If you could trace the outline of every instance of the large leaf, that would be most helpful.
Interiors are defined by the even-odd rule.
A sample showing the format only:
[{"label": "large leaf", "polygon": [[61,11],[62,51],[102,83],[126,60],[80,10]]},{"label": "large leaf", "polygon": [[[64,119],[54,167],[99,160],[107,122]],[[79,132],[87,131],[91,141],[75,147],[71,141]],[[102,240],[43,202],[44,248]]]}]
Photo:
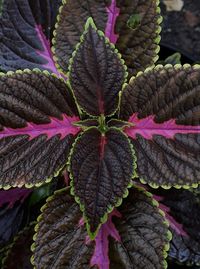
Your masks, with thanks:
[{"label": "large leaf", "polygon": [[171,238],[166,222],[161,212],[158,208],[158,204],[154,201],[149,193],[133,188],[128,197],[119,209],[120,213],[122,214],[122,218],[114,220],[115,225],[118,230],[121,237],[121,242],[111,239],[110,250],[110,258],[111,262],[110,267],[112,269],[154,269],[152,268],[160,269],[167,268],[167,264],[165,260],[169,246],[169,241]]},{"label": "large leaf", "polygon": [[[50,18],[50,10],[48,10],[50,4],[45,1],[48,6],[45,7],[45,13],[37,5],[38,1],[34,1],[36,7],[38,7],[36,15],[36,11],[31,9],[32,5],[32,0],[11,0],[3,1],[2,10],[0,17],[0,70],[6,72],[6,71],[29,68],[32,69],[34,68],[47,69],[57,74],[50,47],[50,43],[44,35],[42,27],[43,21],[40,20],[40,15],[42,11],[45,14],[49,13],[48,17]],[[50,28],[50,22],[45,22],[48,24],[48,28]]]},{"label": "large leaf", "polygon": [[142,181],[151,184],[152,186],[161,185],[165,187],[176,186],[196,186],[200,181],[200,157],[199,153],[200,149],[200,116],[199,112],[200,102],[200,68],[197,66],[191,67],[187,65],[182,67],[178,65],[175,67],[168,65],[164,67],[158,66],[153,69],[149,69],[145,72],[140,74],[135,78],[131,79],[130,84],[125,87],[122,97],[120,117],[124,120],[128,120],[134,125],[126,129],[126,133],[132,138],[132,141],[137,157],[138,174]]},{"label": "large leaf", "polygon": [[47,204],[43,208],[41,217],[37,220],[39,221],[36,229],[37,233],[34,238],[35,242],[32,248],[34,252],[34,256],[32,262],[37,269],[47,269],[51,268],[68,269],[90,269],[89,262],[93,249],[93,243],[87,245],[85,241],[87,233],[83,226],[79,224],[82,215],[78,207],[74,202],[73,198],[64,190],[63,190],[56,193],[53,197],[49,198]]},{"label": "large leaf", "polygon": [[64,1],[63,6],[60,10],[59,20],[56,27],[54,43],[54,50],[58,65],[62,68],[63,72],[67,73],[70,58],[72,53],[74,50],[84,29],[84,25],[89,17],[93,18],[98,29],[104,32],[111,42],[114,43],[122,54],[131,73],[136,74],[139,70],[143,70],[148,66],[152,65],[157,59],[157,53],[159,49],[158,44],[160,40],[159,33],[161,29],[159,25],[161,21],[160,10],[158,7],[158,1],[154,0],[131,1],[129,0],[89,0],[85,1],[73,0]]},{"label": "large leaf", "polygon": [[[55,268],[64,269],[87,269],[91,268],[106,269],[152,269],[150,268],[162,269],[166,267],[165,256],[166,258],[166,251],[169,247],[169,243],[170,235],[163,216],[149,194],[143,191],[135,189],[131,192],[131,197],[126,200],[120,210],[122,214],[122,218],[114,219],[116,225],[120,232],[119,234],[111,219],[115,216],[119,217],[120,213],[113,212],[106,223],[102,225],[98,234],[94,242],[89,240],[81,217],[81,213],[77,205],[66,189],[57,192],[49,199],[47,203],[42,209],[42,215],[39,217],[34,238],[35,242],[32,248],[34,255],[32,261],[34,265],[37,269]],[[110,255],[108,256],[108,248],[110,245]],[[110,241],[112,236],[116,241]]]},{"label": "large leaf", "polygon": [[110,128],[104,135],[96,128],[90,128],[81,135],[77,140],[73,148],[73,151],[70,162],[71,176],[73,179],[72,184],[74,193],[84,212],[85,217],[87,221],[87,227],[91,237],[94,237],[98,229],[101,222],[105,222],[106,218],[106,213],[112,210],[113,207],[121,203],[123,196],[127,196],[127,188],[129,185],[133,176],[134,168],[134,159],[132,150],[129,142],[126,136],[120,131],[114,128]]},{"label": "large leaf", "polygon": [[71,144],[75,135],[80,130],[71,124],[79,119],[75,115],[77,114],[72,97],[63,80],[51,75],[37,71],[32,72],[28,71],[22,72],[19,71],[15,73],[10,73],[0,76],[0,110],[1,114],[0,119],[0,185],[6,189],[11,185],[20,187],[25,184],[30,187],[32,185],[39,185],[51,179],[61,169],[65,166]]},{"label": "large leaf", "polygon": [[69,77],[71,86],[79,105],[88,113],[94,116],[97,116],[102,114],[107,115],[113,114],[117,108],[119,100],[119,94],[126,77],[126,67],[122,64],[124,63],[120,56],[115,49],[105,38],[102,32],[97,31],[92,19],[88,19],[85,27],[85,31],[81,38],[81,41],[77,47],[70,64],[70,68]]},{"label": "large leaf", "polygon": [[20,232],[18,234],[15,238],[12,244],[8,249],[6,255],[3,260],[2,267],[0,268],[5,269],[32,269],[33,267],[30,261],[32,253],[30,247],[31,249],[31,245],[33,242],[34,229],[33,222],[31,225],[25,228]]}]

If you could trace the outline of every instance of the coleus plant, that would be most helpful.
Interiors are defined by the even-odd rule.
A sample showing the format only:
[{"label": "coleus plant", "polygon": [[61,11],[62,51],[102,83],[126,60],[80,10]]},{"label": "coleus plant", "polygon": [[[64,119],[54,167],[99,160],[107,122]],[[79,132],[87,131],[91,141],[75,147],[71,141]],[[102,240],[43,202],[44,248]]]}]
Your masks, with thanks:
[{"label": "coleus plant", "polygon": [[[111,0],[63,1],[55,28],[52,51],[50,45],[52,17],[49,9],[38,15],[36,6],[45,11],[44,2],[27,0],[4,0],[1,6],[0,19],[1,52],[0,57],[0,153],[0,183],[2,188],[39,186],[50,181],[67,167],[70,175],[70,187],[58,191],[48,199],[35,228],[32,263],[35,268],[98,268],[102,269],[115,268],[166,268],[167,264],[165,260],[171,237],[168,227],[167,216],[162,212],[167,208],[158,204],[158,197],[149,193],[141,184],[147,184],[152,187],[175,188],[186,188],[197,187],[200,180],[199,165],[200,102],[199,96],[200,66],[178,65],[154,65],[158,58],[161,16],[158,1],[152,0],[131,1]],[[170,225],[184,234],[184,232],[172,218],[168,218]],[[60,2],[48,0],[47,6],[54,4],[58,6]]]}]

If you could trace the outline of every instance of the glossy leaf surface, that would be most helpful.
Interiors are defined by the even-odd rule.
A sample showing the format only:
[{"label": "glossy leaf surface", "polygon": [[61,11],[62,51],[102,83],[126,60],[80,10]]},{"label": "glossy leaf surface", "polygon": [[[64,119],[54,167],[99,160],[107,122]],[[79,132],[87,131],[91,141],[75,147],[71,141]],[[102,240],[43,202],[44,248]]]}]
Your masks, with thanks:
[{"label": "glossy leaf surface", "polygon": [[32,269],[33,267],[30,261],[32,254],[30,247],[31,249],[31,245],[33,242],[34,228],[33,224],[32,226],[24,228],[15,238],[13,243],[6,253],[6,256],[3,261],[2,269]]},{"label": "glossy leaf surface", "polygon": [[154,185],[175,186],[192,185],[200,182],[199,163],[199,154],[200,146],[199,142],[200,132],[200,119],[199,115],[200,97],[200,90],[199,86],[200,82],[200,67],[180,66],[173,67],[169,65],[165,67],[159,66],[153,70],[149,70],[144,73],[140,73],[136,78],[131,80],[129,85],[126,86],[122,96],[121,109],[120,115],[122,119],[127,120],[134,125],[126,129],[126,133],[131,137],[134,148],[136,151],[138,166],[138,174],[142,181]]},{"label": "glossy leaf surface", "polygon": [[132,189],[128,197],[119,209],[120,213],[122,214],[122,218],[114,220],[115,225],[118,230],[121,237],[121,242],[111,240],[110,249],[110,261],[111,259],[110,269],[154,269],[152,268],[161,269],[166,268],[167,264],[165,260],[166,252],[169,247],[169,243],[170,235],[164,218],[160,213],[158,207],[153,202],[151,197],[143,191],[135,189]]},{"label": "glossy leaf surface", "polygon": [[85,216],[89,225],[89,230],[93,235],[105,217],[105,214],[109,211],[121,201],[124,195],[127,195],[127,188],[133,176],[134,168],[134,159],[131,147],[127,138],[121,131],[113,128],[109,129],[104,135],[96,128],[91,128],[86,131],[79,137],[74,146],[71,158],[71,176],[73,179],[73,187],[75,196],[78,198],[81,207],[84,211]]},{"label": "glossy leaf surface", "polygon": [[34,266],[38,269],[47,269],[51,268],[68,269],[90,269],[89,262],[93,249],[93,243],[87,245],[85,241],[87,233],[84,227],[79,224],[82,215],[77,204],[75,203],[73,198],[64,190],[56,193],[53,197],[48,200],[48,202],[44,208],[38,224],[34,247],[34,256],[33,260]]},{"label": "glossy leaf surface", "polygon": [[7,1],[4,1],[2,7],[2,14],[0,17],[0,35],[1,39],[0,44],[0,70],[4,72],[11,71],[28,68],[32,69],[34,68],[47,69],[53,72],[57,73],[52,56],[50,47],[50,43],[44,35],[40,21],[36,20],[34,15],[36,15],[31,8],[31,6],[28,0],[11,0]]},{"label": "glossy leaf surface", "polygon": [[107,115],[113,114],[117,108],[119,100],[119,94],[126,77],[126,69],[120,56],[115,49],[105,38],[103,34],[97,30],[92,20],[88,19],[86,26],[85,31],[81,38],[81,42],[76,49],[71,60],[69,76],[70,83],[78,103],[84,111],[94,116],[98,116],[102,114]]},{"label": "glossy leaf surface", "polygon": [[76,111],[74,103],[69,91],[63,81],[46,73],[34,72],[25,71],[25,72],[10,73],[0,76],[0,97],[0,109],[1,113],[0,122],[0,183],[2,187],[6,188],[11,185],[20,187],[25,184],[29,186],[43,183],[50,180],[66,163],[70,147],[76,133],[80,130],[71,124],[78,119],[75,115]]}]

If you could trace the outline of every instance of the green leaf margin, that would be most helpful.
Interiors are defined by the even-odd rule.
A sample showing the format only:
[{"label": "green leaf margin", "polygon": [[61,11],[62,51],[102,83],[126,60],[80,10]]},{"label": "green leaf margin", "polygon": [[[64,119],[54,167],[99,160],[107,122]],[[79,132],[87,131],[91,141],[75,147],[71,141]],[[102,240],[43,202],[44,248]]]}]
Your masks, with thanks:
[{"label": "green leaf margin", "polygon": [[[58,176],[65,168],[67,165],[67,161],[66,164],[62,165],[58,170],[53,173],[53,175],[47,178],[43,181],[39,183],[33,184],[26,183],[22,185],[15,185],[17,184],[2,186],[0,183],[0,189],[8,190],[9,189],[13,187],[24,187],[28,188],[39,187],[47,183],[51,182],[53,178]],[[56,78],[60,80],[66,84],[66,82],[63,77],[58,77],[57,74],[53,73],[48,72],[50,71],[45,70],[41,70],[37,68],[32,69],[34,70],[27,69],[14,71],[9,71],[6,73],[0,72],[0,77],[3,76],[11,76],[14,74],[20,74],[29,73],[27,74],[34,73],[42,73],[47,76],[51,76]]]},{"label": "green leaf margin", "polygon": [[[50,196],[46,199],[46,203],[42,206],[40,210],[41,212],[41,213],[37,218],[36,224],[34,228],[35,233],[33,237],[33,241],[34,241],[32,245],[31,246],[31,250],[33,253],[35,249],[35,243],[37,236],[39,228],[39,224],[40,222],[43,218],[43,214],[44,210],[48,207],[48,204],[47,203],[53,200],[56,194],[59,194],[66,191],[67,190],[69,190],[69,187],[67,187],[57,190]],[[35,267],[34,260],[34,252],[33,255],[31,257],[31,261],[30,259],[32,266],[33,264],[33,269],[38,269]]]},{"label": "green leaf margin", "polygon": [[[113,51],[117,56],[121,63],[123,67],[125,72],[124,75],[124,80],[123,84],[126,83],[128,76],[128,69],[126,65],[125,66],[125,62],[122,57],[122,56],[118,50],[119,49],[116,49],[115,45],[111,43],[110,42],[109,40],[101,30],[98,30],[92,18],[93,17],[89,17],[85,25],[85,29],[80,38],[80,42],[75,46],[75,50],[73,51],[71,59],[69,61],[69,66],[67,74],[68,79],[71,72],[71,69],[74,59],[76,56],[78,50],[84,41],[84,38],[87,33],[90,26],[95,30],[100,37],[104,37],[105,39],[105,44],[108,44]],[[92,114],[88,113],[85,109],[84,110],[78,102],[75,96],[74,92],[72,88],[69,79],[67,82],[69,88],[70,88],[77,105],[80,111],[82,111],[90,117],[93,118],[98,118],[98,116],[90,115]],[[119,98],[117,107],[114,111],[114,112],[108,115],[106,115],[106,117],[110,117],[114,115],[118,110],[120,105],[120,98]],[[119,95],[118,95],[119,97],[121,96]]]},{"label": "green leaf margin", "polygon": [[[117,202],[113,206],[109,205],[107,206],[107,210],[103,217],[102,217],[99,225],[94,233],[91,233],[89,223],[85,213],[85,207],[81,202],[78,196],[76,196],[75,191],[74,182],[73,176],[72,176],[70,167],[71,165],[71,160],[73,153],[74,147],[81,137],[84,132],[81,132],[77,137],[72,145],[67,164],[69,174],[70,182],[70,191],[71,195],[73,195],[77,204],[79,205],[80,209],[83,214],[83,218],[86,224],[86,226],[87,232],[91,240],[94,240],[97,235],[102,224],[103,224],[107,221],[108,217],[108,215],[112,212],[114,208],[118,207],[122,204],[123,200],[123,199],[127,197],[129,193],[128,189],[133,187],[133,182],[132,180],[137,177],[136,171],[137,165],[137,159],[136,157],[134,148],[127,135],[119,129],[114,127],[110,128],[108,128],[108,130],[113,129],[114,129],[118,131],[126,137],[129,143],[132,152],[133,162],[133,173],[130,179],[130,181],[121,199],[120,197]],[[94,128],[99,129],[96,127],[90,127],[86,129],[88,130],[87,131]]]},{"label": "green leaf margin", "polygon": [[172,239],[172,234],[169,228],[170,226],[169,222],[166,218],[165,212],[159,208],[159,204],[157,200],[154,199],[153,194],[148,191],[142,186],[136,185],[134,183],[134,188],[135,188],[146,195],[148,197],[153,201],[151,203],[153,207],[157,208],[157,209],[159,213],[164,219],[163,224],[168,228],[166,236],[166,238],[168,242],[165,246],[163,252],[163,256],[165,260],[164,261],[163,265],[163,269],[167,269],[168,265],[166,259],[168,256],[168,252],[170,248],[170,242]]},{"label": "green leaf margin", "polygon": [[[157,24],[158,24],[156,32],[157,36],[158,35],[154,40],[154,41],[157,46],[154,51],[157,55],[151,60],[155,63],[154,64],[158,61],[159,57],[158,53],[160,52],[160,47],[159,45],[161,40],[161,36],[160,34],[162,30],[162,27],[160,26],[163,21],[163,18],[161,14],[160,2],[161,2],[160,0],[156,0],[156,6],[157,4],[156,13],[158,15]],[[156,65],[151,66],[153,67]],[[139,72],[141,72],[140,70]]]},{"label": "green leaf margin", "polygon": [[[169,64],[163,65],[159,64],[159,65],[149,67],[144,71],[140,71],[136,76],[132,76],[130,79],[129,83],[125,83],[123,86],[122,90],[120,93],[120,102],[123,92],[123,91],[127,85],[132,82],[137,78],[143,75],[143,74],[147,74],[153,70],[155,70],[157,71],[161,69],[166,69],[172,68],[177,70],[181,69],[185,70],[183,69],[191,68],[191,67],[195,70],[200,70],[200,64],[196,64],[192,65],[188,64],[180,65],[182,64],[174,64],[176,65]],[[149,185],[151,188],[156,189],[160,187],[167,190],[168,189],[174,188],[179,189],[185,189],[187,190],[193,188],[195,189],[196,188],[200,185],[200,181],[199,183],[194,183],[190,185],[189,184],[183,185],[159,185],[155,183],[147,183],[142,177],[141,179],[137,173],[137,178],[139,178],[140,182],[145,185]],[[137,172],[137,163],[136,165],[136,174]],[[120,113],[120,109],[118,113],[118,117]]]}]

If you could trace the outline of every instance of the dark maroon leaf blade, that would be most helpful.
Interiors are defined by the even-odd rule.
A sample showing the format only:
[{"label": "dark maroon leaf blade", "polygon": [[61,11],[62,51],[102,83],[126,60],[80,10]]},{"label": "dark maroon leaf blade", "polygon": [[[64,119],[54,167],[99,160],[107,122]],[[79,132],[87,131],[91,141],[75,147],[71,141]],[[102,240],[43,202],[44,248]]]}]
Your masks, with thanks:
[{"label": "dark maroon leaf blade", "polygon": [[56,25],[56,30],[54,33],[54,41],[53,39],[55,59],[57,57],[57,63],[60,68],[65,73],[67,73],[69,65],[69,61],[74,50],[76,46],[80,41],[80,37],[84,30],[84,26],[88,18],[91,17],[93,18],[98,29],[105,31],[106,25],[108,18],[108,14],[106,8],[106,4],[110,5],[109,4],[110,0],[91,0],[83,1],[72,0],[65,1],[59,15],[58,21]]},{"label": "dark maroon leaf blade", "polygon": [[91,268],[89,263],[94,247],[94,243],[86,244],[86,239],[87,233],[85,227],[79,224],[82,216],[78,206],[74,201],[73,197],[65,189],[55,193],[54,196],[49,198],[46,205],[42,209],[42,214],[39,218],[39,222],[36,228],[35,242],[32,248],[34,255],[32,262],[36,268],[49,269],[49,268],[70,269],[87,269]]},{"label": "dark maroon leaf blade", "polygon": [[172,189],[170,190],[154,191],[159,194],[160,206],[161,204],[170,209],[168,213],[178,223],[184,233],[177,229],[171,226],[171,230],[173,235],[172,240],[170,246],[169,257],[183,265],[188,265],[192,266],[200,264],[200,209],[200,204],[199,197],[191,191],[185,190],[178,190]]},{"label": "dark maroon leaf blade", "polygon": [[115,241],[110,238],[110,269],[128,269],[132,268],[137,269],[146,269],[153,268],[160,269],[167,268],[166,258],[169,247],[169,242],[171,238],[171,234],[168,230],[168,226],[162,212],[159,210],[158,205],[152,198],[150,194],[141,189],[142,190],[133,188],[130,192],[129,196],[119,208],[119,211],[123,217],[119,218],[113,219],[116,227],[119,232],[121,239],[120,241]]},{"label": "dark maroon leaf blade", "polygon": [[122,96],[120,112],[121,119],[131,122],[134,125],[125,131],[132,140],[133,145],[136,152],[137,159],[138,175],[143,183],[149,183],[152,187],[161,186],[168,188],[172,186],[179,187],[197,186],[200,181],[200,160],[199,156],[200,146],[199,140],[200,136],[200,115],[199,111],[200,103],[200,68],[197,66],[192,67],[188,65],[182,66],[176,65],[175,67],[168,65],[164,67],[158,66],[153,69],[149,69],[145,72],[141,73],[126,86]]},{"label": "dark maroon leaf blade", "polygon": [[54,33],[54,52],[57,63],[61,71],[67,73],[71,55],[75,48],[84,29],[84,25],[89,17],[92,17],[98,29],[104,32],[106,37],[113,43],[122,55],[129,69],[130,75],[135,74],[139,71],[144,70],[145,68],[154,64],[158,58],[157,53],[158,55],[159,48],[158,44],[160,40],[159,34],[161,29],[159,25],[161,23],[162,19],[160,15],[160,10],[158,6],[158,1],[152,0],[131,1],[129,0],[89,0],[85,1],[73,0],[68,1],[64,1],[59,17],[55,32]]},{"label": "dark maroon leaf blade", "polygon": [[122,202],[122,198],[128,195],[127,189],[129,186],[134,173],[135,165],[135,159],[129,142],[126,136],[120,131],[114,128],[110,128],[104,135],[96,128],[90,128],[79,137],[74,145],[70,161],[70,166],[73,190],[72,191],[80,205],[81,209],[83,210],[87,225],[88,232],[92,238],[95,236],[102,222],[105,222],[107,213]]},{"label": "dark maroon leaf blade", "polygon": [[127,75],[125,66],[120,54],[118,54],[114,47],[105,38],[102,32],[98,31],[91,18],[86,22],[85,31],[81,37],[81,41],[74,52],[70,65],[69,78],[71,86],[78,103],[82,109],[92,116],[98,116],[102,114],[107,116],[113,114],[117,109],[119,101],[119,93],[125,80]]},{"label": "dark maroon leaf blade", "polygon": [[0,249],[3,249],[13,238],[19,231],[22,227],[23,222],[25,218],[25,203],[15,203],[15,204],[11,209],[9,206],[5,206],[0,208]]},{"label": "dark maroon leaf blade", "polygon": [[79,131],[79,129],[72,124],[79,120],[74,102],[70,92],[63,80],[51,75],[46,72],[40,72],[36,71],[20,71],[0,75],[0,110],[1,114],[0,119],[0,184],[2,188],[16,187],[38,185],[51,180],[66,164],[70,148],[75,136]]},{"label": "dark maroon leaf blade", "polygon": [[18,234],[14,239],[13,243],[12,244],[8,249],[6,255],[3,260],[2,263],[2,269],[32,269],[33,267],[30,260],[32,255],[31,248],[31,246],[33,242],[34,229],[33,222],[31,225],[25,228],[20,232]]},{"label": "dark maroon leaf blade", "polygon": [[160,9],[158,6],[159,1],[153,0],[142,0],[138,1],[122,0],[112,0],[117,4],[116,6],[119,10],[119,15],[116,20],[116,23],[114,29],[115,35],[118,37],[116,41],[116,46],[122,55],[125,62],[128,67],[129,75],[136,75],[139,71],[143,71],[148,67],[153,65],[158,59],[159,46],[160,38],[159,34],[161,30],[160,24],[163,18],[160,15]]},{"label": "dark maroon leaf blade", "polygon": [[[50,47],[50,43],[47,39],[42,30],[42,26],[38,20],[36,20],[34,16],[35,14],[31,8],[30,4],[28,0],[10,0],[8,1],[3,1],[2,10],[2,15],[0,15],[0,70],[4,72],[10,71],[10,70],[14,71],[18,69],[23,69],[27,68],[31,69],[35,68],[46,69],[55,73],[58,73],[55,67]],[[40,10],[37,11],[40,13]]]}]

